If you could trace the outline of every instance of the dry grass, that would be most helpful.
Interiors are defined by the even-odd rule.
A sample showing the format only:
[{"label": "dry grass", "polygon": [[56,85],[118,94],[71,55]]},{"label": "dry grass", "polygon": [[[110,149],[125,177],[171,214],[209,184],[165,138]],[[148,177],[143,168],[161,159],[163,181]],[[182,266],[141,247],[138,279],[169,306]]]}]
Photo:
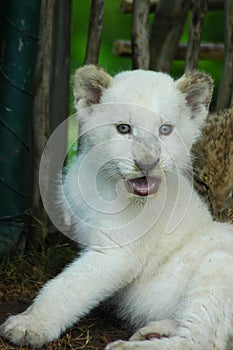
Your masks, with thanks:
[{"label": "dry grass", "polygon": [[[41,286],[49,279],[61,271],[64,266],[74,258],[77,253],[76,249],[63,241],[59,239],[52,246],[42,249],[39,253],[31,251],[24,255],[19,255],[9,259],[4,258],[0,265],[0,323],[2,323],[8,315],[15,314],[24,310],[29,305]],[[127,339],[129,335],[112,315],[106,306],[102,306],[94,310],[91,314],[69,330],[55,342],[49,343],[41,349],[46,350],[63,350],[92,349],[99,350],[104,348],[106,344],[117,339]],[[12,345],[0,338],[0,350],[25,350],[29,347],[18,347]]]}]

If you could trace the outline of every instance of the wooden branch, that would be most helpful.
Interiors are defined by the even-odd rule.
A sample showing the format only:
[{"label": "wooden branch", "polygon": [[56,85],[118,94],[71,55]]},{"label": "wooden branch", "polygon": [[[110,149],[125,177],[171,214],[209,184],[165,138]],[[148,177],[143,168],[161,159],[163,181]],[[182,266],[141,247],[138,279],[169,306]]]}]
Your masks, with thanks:
[{"label": "wooden branch", "polygon": [[149,14],[150,0],[134,0],[133,5],[133,10],[132,33],[132,69],[148,69],[149,67],[150,54],[149,53]]},{"label": "wooden branch", "polygon": [[226,108],[230,107],[232,98],[233,90],[233,0],[225,0],[225,7],[224,11],[225,15],[225,32],[224,34],[225,52],[223,70],[221,79],[217,101],[217,105],[216,107],[217,111]]},{"label": "wooden branch", "polygon": [[168,72],[174,59],[183,29],[186,22],[187,15],[192,3],[192,0],[173,0],[172,5],[170,0],[161,0],[158,4],[152,27],[150,41],[150,69],[159,71],[163,71]]},{"label": "wooden branch", "polygon": [[[132,13],[133,11],[133,0],[121,0],[120,4],[120,8],[119,9],[121,13]],[[159,0],[149,0],[150,8],[149,7],[150,12],[154,12],[157,6]]]},{"label": "wooden branch", "polygon": [[197,68],[198,66],[200,48],[202,32],[203,30],[204,21],[207,13],[208,7],[207,0],[196,0],[194,4],[193,3],[192,15],[191,22],[190,20],[189,36],[186,54],[185,65],[185,70],[192,70]]},{"label": "wooden branch", "polygon": [[[201,43],[200,48],[199,56],[199,60],[222,60],[224,56],[224,44],[218,43]],[[187,45],[185,44],[180,44],[177,51],[175,59],[178,60],[185,60],[187,49]]]},{"label": "wooden branch", "polygon": [[[208,0],[208,11],[220,11],[224,9],[224,0]],[[196,0],[193,0],[194,4]]]},{"label": "wooden branch", "polygon": [[92,0],[91,10],[89,24],[88,37],[86,55],[85,60],[85,64],[97,64],[99,55],[100,47],[102,32],[103,19],[104,9],[104,0]]},{"label": "wooden branch", "polygon": [[[202,43],[200,46],[200,50],[199,59],[202,60],[222,60],[224,56],[224,44],[218,43],[219,44],[211,43]],[[130,41],[119,40],[115,42],[114,49],[114,54],[119,57],[131,57],[132,53],[132,46]],[[185,44],[179,44],[177,51],[175,55],[175,60],[185,60],[186,53],[187,49],[187,45]]]},{"label": "wooden branch", "polygon": [[[132,13],[133,9],[133,0],[121,0],[119,9],[121,13],[125,14],[128,13]],[[223,10],[224,6],[224,0],[208,0],[208,10],[211,11]],[[150,0],[150,12],[155,12],[157,5],[159,0]],[[193,0],[194,5],[195,4],[195,0]]]},{"label": "wooden branch", "polygon": [[123,40],[118,40],[114,42],[113,53],[118,57],[127,57],[131,58],[132,56],[132,45],[131,41]]}]

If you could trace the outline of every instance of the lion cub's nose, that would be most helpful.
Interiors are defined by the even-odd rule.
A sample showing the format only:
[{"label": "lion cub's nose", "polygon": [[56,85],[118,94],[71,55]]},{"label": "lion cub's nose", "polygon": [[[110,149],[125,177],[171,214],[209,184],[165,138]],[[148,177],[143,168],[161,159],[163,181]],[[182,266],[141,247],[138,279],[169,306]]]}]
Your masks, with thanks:
[{"label": "lion cub's nose", "polygon": [[149,172],[148,171],[153,169],[158,164],[159,160],[160,159],[156,159],[151,162],[147,163],[142,160],[134,160],[136,166],[141,170],[145,172]]}]

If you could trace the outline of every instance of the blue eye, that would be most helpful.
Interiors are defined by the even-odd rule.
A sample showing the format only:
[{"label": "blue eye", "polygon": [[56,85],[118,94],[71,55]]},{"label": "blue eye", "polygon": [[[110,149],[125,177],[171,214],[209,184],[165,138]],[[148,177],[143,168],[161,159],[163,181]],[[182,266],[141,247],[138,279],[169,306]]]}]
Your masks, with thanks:
[{"label": "blue eye", "polygon": [[163,135],[167,136],[171,134],[173,130],[173,126],[170,124],[162,124],[159,129],[159,133],[162,135]]},{"label": "blue eye", "polygon": [[117,126],[116,124],[117,131],[122,134],[130,134],[131,132],[131,125],[127,124],[118,124]]}]

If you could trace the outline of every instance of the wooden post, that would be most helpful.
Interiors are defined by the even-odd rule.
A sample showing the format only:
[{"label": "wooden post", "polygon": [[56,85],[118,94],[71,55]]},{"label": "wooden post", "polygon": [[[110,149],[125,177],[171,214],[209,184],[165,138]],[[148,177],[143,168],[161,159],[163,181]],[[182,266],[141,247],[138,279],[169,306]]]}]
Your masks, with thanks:
[{"label": "wooden post", "polygon": [[[50,103],[51,107],[51,131],[52,131],[69,116],[69,94],[70,86],[69,82],[70,74],[70,54],[71,32],[71,0],[56,0],[55,14],[53,46],[53,65],[52,70],[51,93],[51,99]],[[64,139],[60,141],[64,144],[64,148],[66,148],[67,136],[64,132]]]},{"label": "wooden post", "polygon": [[85,64],[97,64],[99,55],[102,32],[102,28],[104,11],[104,0],[92,0],[91,12],[90,17],[89,24],[88,37],[86,55],[85,60]]},{"label": "wooden post", "polygon": [[202,34],[204,22],[207,12],[208,8],[208,0],[196,0],[193,5],[192,16],[190,23],[188,45],[186,55],[185,69],[186,71],[191,70],[198,68],[199,55],[200,51],[200,47]]},{"label": "wooden post", "polygon": [[[34,172],[33,177],[33,182],[32,215],[33,215],[32,228],[29,239],[29,243],[35,247],[38,248],[47,232],[47,227],[48,219],[41,200],[39,186],[39,170],[41,157],[50,133],[50,101],[51,93],[50,89],[51,83],[52,58],[53,42],[53,27],[55,11],[55,6],[56,0],[42,0],[39,34],[39,40],[38,53],[35,77],[35,91],[33,111],[33,168]],[[45,180],[49,185],[49,164],[45,175]]]},{"label": "wooden post", "polygon": [[149,53],[149,20],[150,0],[134,0],[133,5],[133,10],[132,33],[132,69],[148,69],[149,67],[150,54]]},{"label": "wooden post", "polygon": [[[29,239],[29,243],[36,249],[40,246],[47,233],[48,225],[48,217],[43,205],[40,194],[39,185],[39,170],[41,158],[44,148],[53,129],[68,116],[69,77],[70,33],[70,26],[71,4],[70,0],[42,0],[39,35],[39,42],[36,71],[35,76],[35,91],[33,111],[33,170],[34,168],[33,181],[32,228]],[[43,181],[47,189],[46,193],[49,193],[50,185],[56,180],[50,178],[50,166],[49,161],[43,172]],[[66,135],[63,134],[59,143],[65,154],[66,146]]]},{"label": "wooden post", "polygon": [[223,70],[219,90],[217,101],[216,110],[218,111],[222,109],[227,108],[231,106],[232,95],[233,89],[233,0],[225,0],[225,5],[224,9],[225,17],[225,31],[224,36],[225,54],[224,59]]},{"label": "wooden post", "polygon": [[158,4],[155,17],[153,22],[150,41],[150,69],[160,71],[169,71],[173,60],[175,56],[177,49],[179,41],[181,35],[186,21],[187,15],[193,1],[189,0],[184,1],[182,0],[174,0],[171,5],[171,0],[161,0]]}]

